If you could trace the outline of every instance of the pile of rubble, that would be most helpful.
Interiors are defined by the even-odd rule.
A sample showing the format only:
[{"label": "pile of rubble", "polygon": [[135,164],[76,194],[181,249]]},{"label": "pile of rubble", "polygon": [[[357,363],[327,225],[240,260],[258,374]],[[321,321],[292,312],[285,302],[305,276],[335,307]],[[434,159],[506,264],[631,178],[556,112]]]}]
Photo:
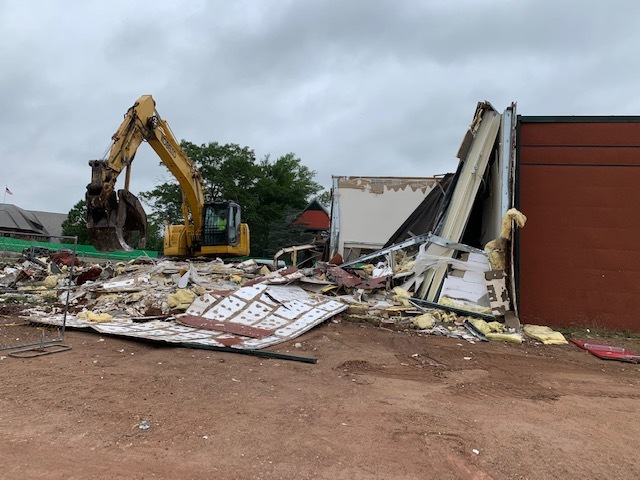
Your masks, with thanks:
[{"label": "pile of rubble", "polygon": [[398,247],[385,252],[378,252],[374,264],[363,258],[356,262],[344,263],[338,258],[330,262],[318,262],[312,268],[285,267],[274,271],[252,260],[226,264],[219,259],[183,261],[142,257],[127,263],[82,263],[69,252],[24,252],[20,259],[0,265],[0,296],[27,295],[43,299],[38,306],[23,311],[33,323],[90,329],[98,332],[174,343],[255,350],[289,340],[338,315],[348,319],[464,339],[471,342],[493,340],[522,342],[525,334],[545,343],[566,343],[561,334],[542,327],[520,325],[509,316],[509,300],[503,276],[491,267],[488,253],[459,245],[465,252],[455,258],[446,258],[447,274],[437,302],[430,302],[417,295],[425,271],[443,261],[428,252],[425,246],[442,244],[443,240],[430,235],[429,241],[410,248]]},{"label": "pile of rubble", "polygon": [[[253,260],[227,264],[220,261],[177,261],[143,258],[127,263],[97,265],[76,263],[72,256],[41,251],[24,252],[21,260],[5,267],[0,275],[0,288],[9,293],[23,289],[58,302],[32,309],[27,313],[34,322],[93,329],[101,332],[174,342],[243,349],[259,349],[294,337],[339,314],[352,319],[476,341],[506,341],[520,343],[528,336],[545,343],[567,343],[561,334],[541,326],[521,326],[517,315],[512,228],[525,226],[526,217],[512,206],[510,190],[511,164],[511,134],[514,128],[513,115],[500,115],[488,102],[479,102],[458,152],[458,170],[437,185],[380,250],[345,262],[338,254],[329,262],[316,261],[309,269],[298,263],[298,252],[308,262],[319,245],[290,246],[278,252],[270,265],[280,266],[279,255],[291,254],[290,266],[273,271]],[[328,247],[331,254],[340,251],[340,225],[338,208],[333,213]],[[482,249],[460,243],[466,238],[478,245],[484,245]]]}]

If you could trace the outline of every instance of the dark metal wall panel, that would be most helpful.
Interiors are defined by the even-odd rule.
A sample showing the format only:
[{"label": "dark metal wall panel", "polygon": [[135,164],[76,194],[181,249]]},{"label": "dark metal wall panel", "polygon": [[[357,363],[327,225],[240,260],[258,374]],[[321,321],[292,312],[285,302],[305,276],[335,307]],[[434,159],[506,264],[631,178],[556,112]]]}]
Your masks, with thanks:
[{"label": "dark metal wall panel", "polygon": [[523,123],[527,128],[522,129],[519,141],[521,146],[611,146],[615,147],[626,146],[640,147],[640,122],[604,122],[600,123],[590,122],[567,122],[556,123]]},{"label": "dark metal wall panel", "polygon": [[[619,149],[608,140],[609,149],[545,149],[519,144],[519,208],[528,218],[526,226],[519,232],[518,249],[518,269],[520,317],[524,323],[536,323],[559,327],[568,326],[581,326],[640,331],[640,222],[636,221],[640,207],[640,149]],[[522,123],[519,130],[523,140],[532,138],[532,126],[539,144],[567,144],[558,140],[558,124]],[[640,124],[571,124],[574,129],[585,126],[593,138],[602,138],[610,125],[623,126],[628,134],[635,131],[633,140],[640,139]],[[548,129],[549,136],[546,142],[543,127]],[[631,144],[629,138],[617,143]],[[617,159],[608,163],[602,159]],[[594,130],[599,125],[603,131]]]},{"label": "dark metal wall panel", "polygon": [[573,165],[577,166],[584,165],[615,166],[639,166],[640,152],[640,147],[586,147],[574,146],[568,147],[540,146],[530,147],[521,147],[520,156],[520,165]]}]

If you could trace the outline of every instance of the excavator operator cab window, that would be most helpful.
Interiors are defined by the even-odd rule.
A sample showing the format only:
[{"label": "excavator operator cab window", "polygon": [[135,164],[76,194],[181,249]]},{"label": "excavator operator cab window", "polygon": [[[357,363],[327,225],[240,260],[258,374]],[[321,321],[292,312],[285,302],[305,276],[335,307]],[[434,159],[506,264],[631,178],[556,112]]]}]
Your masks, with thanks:
[{"label": "excavator operator cab window", "polygon": [[209,204],[211,205],[205,205],[203,223],[203,245],[211,246],[214,245],[227,245],[229,237],[228,233],[230,224],[229,219],[229,209],[227,205]]},{"label": "excavator operator cab window", "polygon": [[227,203],[213,203],[204,205],[203,220],[203,234],[202,238],[204,246],[227,245],[237,245],[239,241],[239,227],[241,219],[240,207],[232,202]]}]

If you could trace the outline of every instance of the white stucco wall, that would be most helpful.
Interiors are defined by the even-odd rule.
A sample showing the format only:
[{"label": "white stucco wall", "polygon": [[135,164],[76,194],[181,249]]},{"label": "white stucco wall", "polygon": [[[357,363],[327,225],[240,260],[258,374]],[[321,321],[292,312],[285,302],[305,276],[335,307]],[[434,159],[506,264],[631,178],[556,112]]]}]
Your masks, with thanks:
[{"label": "white stucco wall", "polygon": [[344,256],[345,246],[375,249],[381,248],[391,236],[436,185],[436,178],[394,177],[334,177],[333,207],[337,214],[332,217],[332,234],[338,232],[337,251]]}]

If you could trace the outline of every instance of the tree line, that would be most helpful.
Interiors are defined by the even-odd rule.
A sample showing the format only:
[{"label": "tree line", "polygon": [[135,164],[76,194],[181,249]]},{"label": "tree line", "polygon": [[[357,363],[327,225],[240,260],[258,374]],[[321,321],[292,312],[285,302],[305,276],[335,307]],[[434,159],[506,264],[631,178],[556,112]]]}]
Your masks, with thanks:
[{"label": "tree line", "polygon": [[[308,242],[312,236],[299,227],[291,224],[291,220],[306,207],[310,200],[322,190],[322,186],[315,181],[316,172],[310,169],[292,152],[272,160],[268,154],[259,161],[252,149],[234,144],[221,144],[214,142],[199,145],[183,140],[180,146],[199,169],[206,201],[233,200],[241,206],[243,222],[249,225],[251,237],[251,256],[271,256],[281,247]],[[183,223],[182,212],[182,196],[180,186],[174,178],[138,195],[140,199],[148,208],[148,224],[147,249],[162,252],[165,221],[175,224]],[[77,236],[79,244],[88,244],[88,238],[85,221],[86,202],[82,199],[69,212],[68,217],[62,225],[64,235]],[[326,202],[329,192],[323,192],[319,197]]]}]

